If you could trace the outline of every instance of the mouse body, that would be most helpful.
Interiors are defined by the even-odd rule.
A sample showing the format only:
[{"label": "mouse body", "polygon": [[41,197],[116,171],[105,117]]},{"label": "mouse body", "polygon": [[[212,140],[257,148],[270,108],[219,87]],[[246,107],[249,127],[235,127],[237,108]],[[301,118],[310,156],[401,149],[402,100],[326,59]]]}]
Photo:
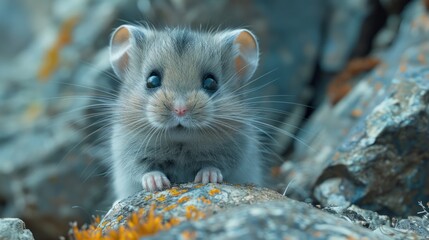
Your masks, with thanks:
[{"label": "mouse body", "polygon": [[201,183],[218,182],[262,184],[261,146],[258,131],[253,125],[251,120],[255,113],[246,98],[246,85],[257,68],[259,56],[258,44],[255,36],[246,29],[228,30],[217,32],[201,32],[180,28],[157,30],[142,26],[123,25],[116,29],[112,36],[110,44],[110,57],[112,68],[122,83],[113,111],[111,143],[113,186],[117,198],[121,199],[142,190],[153,191],[169,188],[174,183],[196,182]]}]

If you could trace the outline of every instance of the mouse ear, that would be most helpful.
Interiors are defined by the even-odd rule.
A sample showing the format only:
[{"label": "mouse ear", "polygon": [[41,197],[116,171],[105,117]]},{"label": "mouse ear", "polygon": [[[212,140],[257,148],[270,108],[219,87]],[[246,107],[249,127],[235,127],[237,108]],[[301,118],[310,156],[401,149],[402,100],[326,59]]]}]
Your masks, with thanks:
[{"label": "mouse ear", "polygon": [[244,29],[239,29],[233,31],[229,33],[228,39],[233,42],[233,46],[236,50],[235,51],[237,52],[234,59],[234,68],[238,76],[244,81],[246,81],[251,78],[255,71],[258,65],[259,57],[259,49],[257,41],[255,35],[248,30]]},{"label": "mouse ear", "polygon": [[137,44],[144,40],[144,35],[142,30],[137,27],[129,25],[122,25],[115,30],[112,35],[110,42],[110,61],[113,69],[117,76],[123,78],[125,72],[129,69],[130,61],[130,57],[131,51],[135,48]]}]

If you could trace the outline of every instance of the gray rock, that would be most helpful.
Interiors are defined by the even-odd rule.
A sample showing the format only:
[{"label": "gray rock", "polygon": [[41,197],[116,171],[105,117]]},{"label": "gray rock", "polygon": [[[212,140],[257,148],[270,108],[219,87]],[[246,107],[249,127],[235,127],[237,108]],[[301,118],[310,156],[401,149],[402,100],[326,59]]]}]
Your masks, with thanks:
[{"label": "gray rock", "polygon": [[403,230],[408,233],[413,233],[418,237],[422,239],[428,239],[429,237],[429,221],[427,218],[415,217],[417,216],[412,216],[405,219],[399,220],[395,227],[396,230]]},{"label": "gray rock", "polygon": [[34,238],[30,230],[26,229],[23,221],[17,218],[0,218],[0,239],[3,240],[34,240]]},{"label": "gray rock", "polygon": [[378,236],[384,238],[401,240],[404,239],[427,239],[429,236],[429,227],[428,214],[425,209],[419,213],[424,214],[422,217],[412,216],[405,219],[392,219],[385,215],[381,215],[372,211],[359,208],[355,205],[352,205],[344,209],[340,207],[325,207],[323,210],[333,214],[348,221],[372,230]]},{"label": "gray rock", "polygon": [[252,204],[271,200],[284,199],[284,196],[272,190],[264,188],[257,187],[250,185],[246,186],[223,184],[195,184],[190,183],[174,186],[170,189],[154,193],[145,192],[143,191],[136,194],[115,204],[104,217],[99,225],[103,230],[110,229],[117,229],[119,225],[123,225],[130,214],[142,208],[148,211],[152,206],[156,206],[154,214],[162,214],[164,220],[168,221],[173,217],[180,221],[187,220],[187,213],[191,208],[197,210],[205,216],[210,216],[218,212],[225,211],[242,204]]},{"label": "gray rock", "polygon": [[428,163],[429,151],[425,144],[429,139],[429,82],[426,77],[429,72],[425,64],[429,56],[429,29],[425,20],[428,16],[421,1],[415,1],[407,7],[395,44],[383,51],[379,51],[376,56],[381,59],[382,64],[360,80],[350,93],[340,102],[333,107],[326,103],[318,109],[306,126],[301,137],[307,146],[299,146],[291,161],[284,164],[282,170],[286,177],[286,183],[294,180],[288,195],[305,200],[313,195],[324,206],[336,205],[344,209],[352,203],[367,209],[386,212],[394,216],[414,215],[418,210],[417,201],[429,202],[429,193],[425,190],[429,184]]},{"label": "gray rock", "polygon": [[362,209],[355,205],[352,205],[346,208],[336,207],[327,207],[322,209],[355,224],[362,226],[369,229],[374,230],[381,227],[391,227],[392,225],[390,217],[383,215],[379,215],[378,213],[368,210]]},{"label": "gray rock", "polygon": [[236,208],[230,211],[219,213],[206,219],[194,222],[186,222],[178,226],[171,229],[167,232],[162,232],[149,239],[184,239],[183,235],[190,235],[195,237],[191,239],[386,239],[381,236],[377,236],[368,230],[326,213],[312,207],[306,204],[287,199],[281,202],[270,202],[249,206]]},{"label": "gray rock", "polygon": [[[222,184],[182,184],[171,189],[155,193],[141,192],[115,204],[98,226],[105,231],[115,229],[120,225],[124,224],[131,213],[143,208],[147,211],[156,204],[155,215],[163,215],[163,220],[167,222],[172,218],[177,219],[182,223],[165,232],[161,232],[149,239],[183,239],[190,235],[192,239],[280,239],[287,237],[294,239],[326,239],[330,238],[343,239],[354,238],[383,239],[376,236],[369,230],[353,224],[315,208],[307,204],[298,202],[287,198],[276,192],[265,188],[246,186]],[[197,214],[204,218],[190,219],[185,216],[189,208],[195,209]]]}]

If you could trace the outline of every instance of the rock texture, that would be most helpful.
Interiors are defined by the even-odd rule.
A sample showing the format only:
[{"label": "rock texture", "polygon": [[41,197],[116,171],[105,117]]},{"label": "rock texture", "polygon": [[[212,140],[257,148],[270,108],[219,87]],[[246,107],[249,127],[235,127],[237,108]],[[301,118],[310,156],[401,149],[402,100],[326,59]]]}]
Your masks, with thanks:
[{"label": "rock texture", "polygon": [[318,109],[306,125],[301,136],[308,145],[298,147],[290,161],[281,166],[287,182],[293,181],[289,194],[301,199],[309,198],[313,196],[324,206],[335,206],[346,208],[352,204],[376,211],[387,213],[391,216],[403,216],[414,215],[419,211],[418,201],[429,202],[429,196],[429,152],[426,144],[429,140],[429,87],[427,63],[429,56],[429,46],[426,41],[429,37],[429,16],[421,1],[415,1],[406,8],[397,37],[393,45],[385,49],[374,52],[374,56],[380,59],[381,63],[370,73],[360,77],[359,81],[350,93],[336,105],[332,107],[328,101]]},{"label": "rock texture", "polygon": [[34,238],[30,230],[26,229],[23,221],[19,219],[15,218],[0,218],[0,239],[9,240],[34,240]]},{"label": "rock texture", "polygon": [[[86,237],[76,238],[77,240],[88,239],[92,236],[97,236],[97,231],[102,232],[108,236],[144,236],[142,239],[290,239],[425,239],[429,236],[429,213],[426,207],[420,202],[420,217],[415,216],[400,220],[352,205],[346,208],[338,207],[330,207],[318,209],[309,204],[290,199],[272,190],[251,186],[220,184],[183,184],[175,186],[171,189],[155,193],[141,192],[134,195],[115,204],[96,227],[88,231]],[[141,224],[141,228],[131,230],[130,226],[135,228],[137,224]],[[140,218],[141,222],[136,221],[136,217]]]},{"label": "rock texture", "polygon": [[187,239],[183,236],[194,236],[190,239],[299,239],[384,239],[374,234],[370,231],[352,224],[342,219],[333,216],[311,207],[305,204],[291,200],[286,200],[282,202],[271,202],[244,207],[236,208],[228,212],[224,212],[197,222],[187,222],[173,228],[167,232],[163,232],[149,239],[160,239],[164,238],[173,239]]},{"label": "rock texture", "polygon": [[158,215],[162,214],[164,221],[168,221],[173,217],[180,221],[188,220],[189,212],[195,210],[195,213],[205,217],[210,216],[218,212],[227,211],[234,207],[244,204],[253,204],[273,200],[284,199],[284,196],[272,190],[256,187],[251,185],[247,186],[220,184],[193,184],[189,183],[176,186],[164,191],[154,193],[146,192],[141,192],[117,203],[110,210],[104,217],[99,226],[104,229],[117,229],[119,225],[123,225],[130,213],[137,211],[142,208],[148,210],[153,206],[156,206],[154,214]]},{"label": "rock texture", "polygon": [[[194,184],[182,184],[171,189],[155,193],[141,192],[114,205],[98,226],[104,230],[117,229],[119,225],[123,225],[132,212],[143,208],[148,212],[152,205],[156,205],[155,214],[164,216],[163,220],[169,222],[173,217],[182,223],[165,232],[161,232],[148,239],[282,239],[286,237],[293,239],[326,239],[330,238],[343,239],[382,239],[368,230],[315,208],[307,204],[298,202],[287,198],[278,193],[268,189],[250,186],[219,184],[198,185]],[[189,209],[193,209],[198,218],[189,218]]]}]

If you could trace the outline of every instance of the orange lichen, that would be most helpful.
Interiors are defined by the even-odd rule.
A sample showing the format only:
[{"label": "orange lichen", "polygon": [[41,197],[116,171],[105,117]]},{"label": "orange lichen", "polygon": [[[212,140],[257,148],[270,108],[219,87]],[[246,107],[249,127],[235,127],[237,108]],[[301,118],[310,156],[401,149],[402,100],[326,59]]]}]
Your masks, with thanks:
[{"label": "orange lichen", "polygon": [[211,204],[211,201],[203,196],[198,199],[203,202],[205,204]]},{"label": "orange lichen", "polygon": [[179,190],[178,188],[171,188],[169,191],[169,193],[170,195],[176,197],[174,196],[178,196],[184,193],[188,192],[188,190],[187,189],[183,189]]},{"label": "orange lichen", "polygon": [[181,234],[182,238],[186,240],[191,240],[196,238],[196,232],[192,231],[183,231]]},{"label": "orange lichen", "polygon": [[104,227],[111,222],[106,221],[102,223],[101,226]]},{"label": "orange lichen", "polygon": [[351,112],[351,116],[355,118],[356,118],[360,117],[363,113],[361,109],[355,109]]},{"label": "orange lichen", "polygon": [[195,188],[200,188],[206,184],[198,184],[193,187]]},{"label": "orange lichen", "polygon": [[121,215],[117,217],[116,221],[119,222],[123,219],[123,216]]},{"label": "orange lichen", "polygon": [[333,80],[329,83],[328,90],[328,95],[331,102],[333,106],[349,93],[353,86],[352,82],[353,78],[364,72],[368,71],[380,64],[380,60],[376,58],[370,57],[365,58],[360,58],[352,59],[348,64],[343,71],[333,78]]},{"label": "orange lichen", "polygon": [[60,62],[60,51],[67,45],[72,42],[72,32],[74,28],[78,22],[79,18],[77,17],[72,17],[64,22],[61,27],[57,37],[56,41],[53,45],[47,52],[42,63],[42,65],[38,73],[38,78],[42,81],[46,81],[51,75],[58,67]]},{"label": "orange lichen", "polygon": [[209,193],[210,196],[213,196],[220,193],[220,190],[216,188],[214,188],[210,190]]},{"label": "orange lichen", "polygon": [[194,205],[188,205],[190,206],[186,206],[185,211],[186,211],[185,215],[188,221],[189,220],[198,220],[205,217],[205,214],[201,211],[197,209]]},{"label": "orange lichen", "polygon": [[169,211],[177,207],[177,204],[173,204],[171,205],[170,205],[164,208],[163,211]]},{"label": "orange lichen", "polygon": [[177,201],[179,204],[182,203],[189,201],[190,197],[189,196],[185,196],[181,198]]},{"label": "orange lichen", "polygon": [[173,226],[177,225],[181,222],[180,219],[173,217],[171,217],[169,221],[169,223],[172,227]]},{"label": "orange lichen", "polygon": [[155,199],[159,202],[163,202],[166,201],[166,196],[162,194],[163,195],[161,195]]},{"label": "orange lichen", "polygon": [[160,231],[166,230],[180,223],[179,219],[172,218],[168,221],[164,222],[163,217],[159,215],[155,215],[155,205],[152,205],[147,215],[148,216],[143,217],[145,213],[145,209],[140,209],[139,211],[132,213],[130,217],[127,221],[125,225],[121,225],[117,230],[110,230],[103,235],[101,228],[96,227],[100,222],[99,217],[93,224],[86,228],[78,229],[76,223],[72,225],[72,239],[81,240],[136,240],[141,238],[141,237],[153,235]]}]

